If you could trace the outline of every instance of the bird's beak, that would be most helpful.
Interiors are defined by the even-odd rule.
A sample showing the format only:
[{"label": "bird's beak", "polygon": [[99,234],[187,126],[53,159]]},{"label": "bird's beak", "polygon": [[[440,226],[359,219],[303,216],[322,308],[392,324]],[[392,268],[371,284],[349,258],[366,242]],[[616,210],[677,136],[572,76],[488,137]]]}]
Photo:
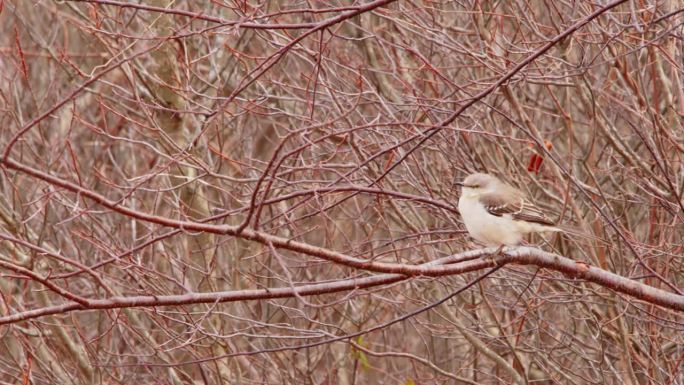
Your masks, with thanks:
[{"label": "bird's beak", "polygon": [[465,186],[463,182],[460,182],[454,181],[453,184],[459,186],[463,187]]}]

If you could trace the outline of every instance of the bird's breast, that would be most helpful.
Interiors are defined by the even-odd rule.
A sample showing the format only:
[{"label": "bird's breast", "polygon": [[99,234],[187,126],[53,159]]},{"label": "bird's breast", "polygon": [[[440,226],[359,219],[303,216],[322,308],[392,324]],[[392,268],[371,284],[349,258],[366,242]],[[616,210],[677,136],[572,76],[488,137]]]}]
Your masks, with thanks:
[{"label": "bird's breast", "polygon": [[499,217],[491,214],[485,209],[484,205],[480,204],[477,197],[472,198],[467,196],[462,196],[459,200],[458,207],[467,230],[474,239],[488,246],[499,246],[504,245],[511,246],[519,244],[522,239],[522,233],[518,231],[517,224],[510,217],[506,216]]}]

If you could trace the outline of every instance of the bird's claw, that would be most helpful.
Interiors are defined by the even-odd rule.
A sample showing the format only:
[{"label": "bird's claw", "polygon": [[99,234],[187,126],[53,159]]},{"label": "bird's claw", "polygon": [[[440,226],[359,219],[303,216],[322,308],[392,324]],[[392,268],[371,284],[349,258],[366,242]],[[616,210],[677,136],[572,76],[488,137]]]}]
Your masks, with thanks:
[{"label": "bird's claw", "polygon": [[498,266],[502,264],[502,259],[503,255],[502,252],[505,246],[501,245],[502,246],[499,246],[495,252],[491,253],[486,257],[490,262],[496,266]]}]

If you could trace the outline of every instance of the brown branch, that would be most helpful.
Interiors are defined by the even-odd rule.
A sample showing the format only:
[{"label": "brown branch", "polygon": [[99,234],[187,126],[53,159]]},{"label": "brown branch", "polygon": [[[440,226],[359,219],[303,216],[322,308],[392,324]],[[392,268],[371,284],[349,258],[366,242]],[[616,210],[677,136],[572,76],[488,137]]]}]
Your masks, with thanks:
[{"label": "brown branch", "polygon": [[142,363],[134,365],[167,366],[194,364],[225,358],[250,355],[272,353],[284,351],[305,349],[351,339],[380,330],[385,329],[393,325],[414,317],[419,314],[434,308],[455,297],[489,276],[501,268],[503,266],[499,265],[493,267],[483,274],[473,279],[455,291],[440,299],[434,302],[393,319],[360,331],[323,340],[306,344],[292,346],[288,346],[252,351],[230,353],[217,357],[211,357],[188,361],[182,363],[164,364],[159,365],[151,363]]},{"label": "brown branch", "polygon": [[[124,8],[129,8],[146,11],[177,15],[218,24],[222,26],[235,26],[242,29],[305,29],[317,27],[318,23],[277,23],[273,24],[267,23],[257,23],[244,20],[230,20],[222,18],[194,12],[170,8],[166,8],[134,3],[110,0],[68,0],[74,2],[82,2],[103,5],[109,5]],[[341,7],[321,9],[300,9],[284,11],[249,18],[248,20],[271,18],[294,13],[328,13],[348,11],[356,11],[359,7]]]},{"label": "brown branch", "polygon": [[3,268],[24,276],[31,279],[31,280],[39,282],[57,294],[65,298],[73,301],[82,306],[86,306],[90,304],[90,300],[72,293],[54,284],[50,281],[50,277],[44,277],[30,270],[2,260],[0,260],[0,268]]},{"label": "brown branch", "polygon": [[351,11],[344,12],[337,16],[330,18],[318,23],[312,28],[304,32],[279,49],[265,60],[250,71],[238,86],[233,90],[229,96],[225,98],[216,110],[207,115],[207,119],[204,123],[204,127],[193,139],[191,143],[196,142],[206,131],[210,126],[208,123],[220,115],[231,102],[244,90],[264,74],[284,57],[287,52],[304,39],[314,33],[325,29],[361,14],[375,9],[391,3],[397,0],[377,0],[358,7]]},{"label": "brown branch", "polygon": [[165,41],[162,41],[146,49],[142,50],[122,59],[94,74],[87,80],[68,95],[60,100],[38,116],[33,119],[16,132],[9,140],[2,154],[2,159],[7,159],[9,156],[13,147],[23,135],[50,115],[54,113],[68,102],[73,99],[89,86],[113,70],[118,68],[124,64],[158,48]]},{"label": "brown branch", "polygon": [[580,28],[607,11],[627,1],[628,0],[616,0],[600,8],[586,17],[580,20],[553,38],[540,48],[519,63],[494,83],[473,97],[447,118],[436,126],[410,138],[412,140],[421,137],[420,141],[407,151],[369,185],[372,186],[382,179],[400,164],[418,148],[437,133],[450,124],[467,109],[494,91],[509,80],[516,74],[528,65],[544,54],[551,48],[569,36]]},{"label": "brown branch", "polygon": [[[675,294],[626,278],[605,270],[579,263],[559,255],[528,247],[505,248],[501,255],[494,258],[487,258],[496,252],[495,248],[475,250],[466,252],[421,265],[379,264],[368,263],[371,265],[392,265],[399,271],[404,270],[415,275],[432,276],[457,275],[508,264],[532,265],[560,272],[572,277],[597,284],[646,302],[679,311],[684,311],[684,296]],[[187,294],[183,295],[116,297],[98,300],[87,300],[87,305],[75,303],[52,306],[18,313],[0,318],[0,324],[14,323],[47,315],[64,313],[80,310],[114,309],[118,308],[183,305],[203,303],[232,302],[318,295],[367,288],[396,282],[410,278],[408,274],[384,274],[371,277],[352,279],[329,283],[320,283],[305,285],[294,288],[274,288]],[[466,260],[454,265],[447,265],[456,260]]]}]

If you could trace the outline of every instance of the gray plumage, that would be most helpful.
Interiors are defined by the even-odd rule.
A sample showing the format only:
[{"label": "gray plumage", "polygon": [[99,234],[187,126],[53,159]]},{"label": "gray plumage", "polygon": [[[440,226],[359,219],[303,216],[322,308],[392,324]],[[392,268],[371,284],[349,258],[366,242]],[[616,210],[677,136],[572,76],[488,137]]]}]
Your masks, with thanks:
[{"label": "gray plumage", "polygon": [[553,231],[560,231],[553,221],[546,217],[542,211],[528,200],[522,192],[489,174],[475,173],[467,177],[463,182],[458,184],[463,187],[458,207],[467,230],[474,239],[488,246],[513,246],[521,243],[524,236],[529,233]]}]

